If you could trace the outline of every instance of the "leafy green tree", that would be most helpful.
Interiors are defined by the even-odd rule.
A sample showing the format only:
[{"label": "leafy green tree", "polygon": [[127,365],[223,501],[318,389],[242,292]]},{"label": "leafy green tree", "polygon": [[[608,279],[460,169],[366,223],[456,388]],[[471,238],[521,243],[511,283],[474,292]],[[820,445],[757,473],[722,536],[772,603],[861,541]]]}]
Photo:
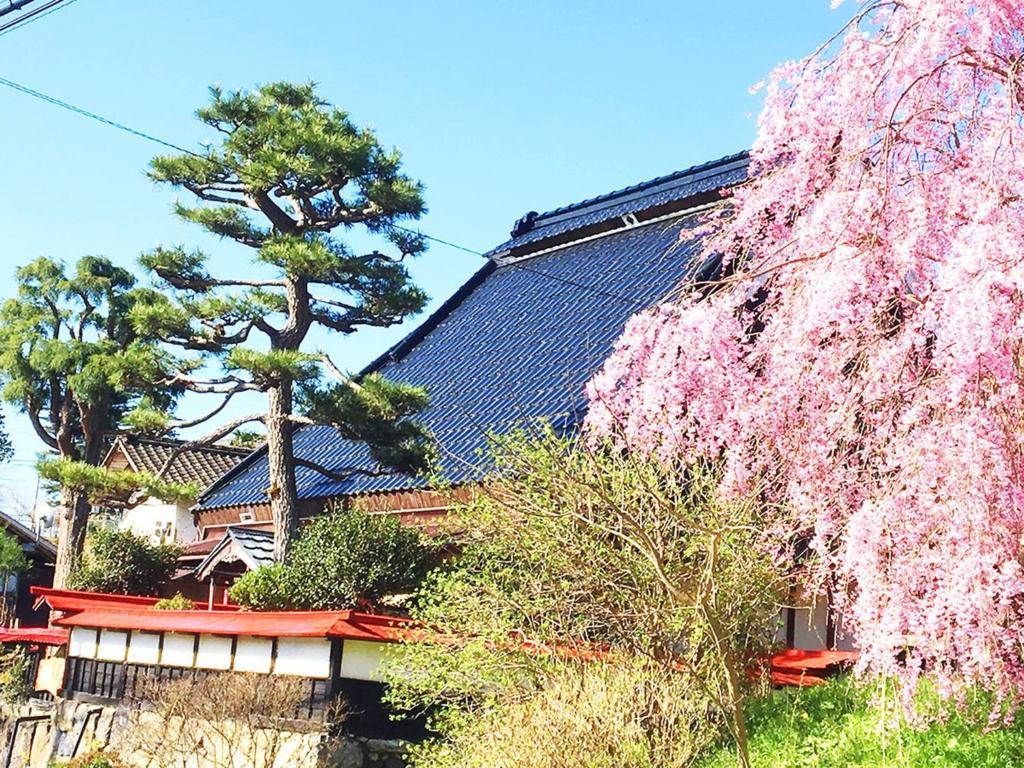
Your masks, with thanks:
[{"label": "leafy green tree", "polygon": [[[424,240],[399,224],[424,212],[421,185],[400,172],[399,152],[383,148],[371,130],[355,126],[346,113],[322,101],[311,84],[271,83],[252,92],[211,90],[211,102],[196,115],[220,137],[203,152],[154,158],[150,177],[194,194],[199,205],[176,204],[176,214],[215,235],[231,240],[251,250],[251,263],[236,261],[231,273],[219,278],[208,271],[206,254],[181,247],[155,249],[143,256],[142,263],[156,274],[168,291],[162,302],[140,307],[134,316],[137,326],[181,347],[215,355],[224,366],[223,376],[208,382],[191,382],[196,391],[220,391],[227,399],[244,390],[267,393],[267,412],[246,415],[224,426],[222,436],[255,420],[265,425],[269,468],[269,499],[275,525],[275,556],[281,562],[297,533],[296,467],[306,467],[338,480],[366,470],[327,468],[293,454],[293,432],[299,424],[333,424],[344,438],[365,442],[378,467],[374,472],[396,471],[415,472],[424,468],[429,452],[425,433],[412,417],[427,404],[423,391],[369,377],[357,383],[342,373],[324,353],[303,349],[310,331],[316,327],[347,335],[362,327],[394,325],[422,308],[426,296],[412,284],[403,260],[424,251]],[[359,252],[333,234],[354,231],[379,242],[391,255],[372,248]],[[326,385],[321,377],[325,370],[338,380]]]},{"label": "leafy green tree", "polygon": [[154,595],[165,581],[173,575],[181,549],[172,545],[154,545],[130,532],[111,528],[94,526],[90,531],[84,554],[71,573],[67,581],[69,588],[97,592],[136,595]]},{"label": "leafy green tree", "polygon": [[22,644],[6,645],[0,649],[0,705],[8,716],[27,700],[32,693],[34,686],[34,681],[29,678],[31,667],[28,648]]},{"label": "leafy green tree", "polygon": [[382,598],[414,592],[438,561],[439,545],[425,540],[419,532],[402,526],[395,516],[349,511],[336,511],[316,518],[303,528],[284,564],[271,564],[246,573],[233,585],[230,594],[234,602],[261,610],[303,609],[337,610],[380,602]]},{"label": "leafy green tree", "polygon": [[[748,673],[772,645],[787,581],[762,539],[765,512],[755,498],[725,503],[716,496],[717,474],[713,467],[676,465],[560,438],[547,429],[540,434],[520,434],[501,439],[496,457],[498,477],[459,513],[465,551],[449,571],[434,571],[421,591],[414,615],[460,643],[408,645],[389,673],[393,702],[405,709],[435,711],[435,726],[443,738],[419,764],[433,767],[513,764],[479,752],[487,744],[499,749],[499,741],[478,739],[480,723],[509,722],[528,715],[534,734],[545,731],[535,718],[556,716],[570,704],[563,696],[596,696],[614,682],[600,673],[580,691],[570,683],[592,664],[624,665],[614,684],[621,701],[641,694],[651,707],[647,717],[635,709],[603,708],[608,716],[646,725],[646,737],[630,760],[606,763],[607,755],[622,755],[621,746],[599,740],[561,745],[550,762],[532,762],[539,767],[563,765],[555,757],[571,753],[579,764],[637,766],[686,764],[709,735],[707,728],[687,727],[689,718],[727,731],[746,765],[745,701],[764,680]],[[617,740],[627,732],[618,720],[584,730]],[[546,729],[565,737],[570,732],[551,719]],[[689,751],[676,741],[690,731],[694,739]],[[506,728],[507,746],[522,736]],[[680,698],[680,685],[701,695]],[[661,728],[676,736],[660,741]]]},{"label": "leafy green tree", "polygon": [[[155,292],[135,286],[133,274],[98,256],[85,256],[70,269],[50,258],[38,258],[17,270],[18,294],[0,306],[0,376],[4,380],[3,398],[25,413],[54,460],[45,460],[40,468],[45,477],[60,486],[61,500],[58,521],[58,552],[53,583],[61,587],[82,547],[90,506],[90,495],[103,483],[114,482],[98,468],[104,454],[106,437],[122,428],[150,427],[144,417],[156,407],[167,414],[183,389],[174,380],[188,364],[173,358],[151,338],[137,332],[128,318],[134,307],[153,301]],[[161,427],[172,428],[176,423],[168,420]]]},{"label": "leafy green tree", "polygon": [[231,436],[229,443],[232,447],[254,450],[262,446],[265,441],[265,436],[261,433],[255,431],[245,430],[236,430]]},{"label": "leafy green tree", "polygon": [[4,414],[0,411],[0,462],[4,462],[10,460],[13,455],[13,447],[6,429],[6,420]]},{"label": "leafy green tree", "polygon": [[[31,564],[20,543],[15,537],[4,531],[0,531],[0,584],[8,585],[12,577],[18,576],[27,572],[30,568]],[[4,598],[0,607],[0,625],[6,626],[10,624],[16,605],[17,596],[16,591],[8,592],[4,591]]]}]

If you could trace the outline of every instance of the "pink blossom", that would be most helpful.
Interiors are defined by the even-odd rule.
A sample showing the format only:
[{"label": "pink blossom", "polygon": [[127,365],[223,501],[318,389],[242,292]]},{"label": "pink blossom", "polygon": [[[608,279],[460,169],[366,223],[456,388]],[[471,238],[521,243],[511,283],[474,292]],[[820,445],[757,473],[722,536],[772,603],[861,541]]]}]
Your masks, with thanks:
[{"label": "pink blossom", "polygon": [[898,4],[859,4],[857,20],[830,50],[779,66],[764,83],[766,101],[752,153],[751,181],[735,190],[713,224],[705,249],[736,259],[739,267],[724,289],[701,301],[690,298],[643,312],[629,323],[609,360],[588,386],[590,431],[661,457],[724,461],[724,493],[738,493],[762,483],[781,520],[765,537],[795,525],[812,536],[818,581],[833,587],[862,648],[861,672],[900,675],[912,690],[922,666],[954,701],[968,684],[985,686],[1011,705],[1024,700],[1024,255],[1024,67],[1024,4],[1016,0],[904,0]]}]

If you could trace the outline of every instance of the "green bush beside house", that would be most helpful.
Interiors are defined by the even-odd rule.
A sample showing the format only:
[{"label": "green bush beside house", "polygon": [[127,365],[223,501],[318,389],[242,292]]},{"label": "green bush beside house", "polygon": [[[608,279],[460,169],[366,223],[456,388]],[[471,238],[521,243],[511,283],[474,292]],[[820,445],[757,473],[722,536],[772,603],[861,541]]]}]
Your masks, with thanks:
[{"label": "green bush beside house", "polygon": [[401,526],[398,517],[338,509],[316,519],[303,528],[285,563],[266,565],[243,575],[231,588],[230,597],[236,603],[258,610],[335,610],[376,605],[386,598],[414,593],[429,572],[439,563],[440,546],[435,542],[426,540],[418,531]]},{"label": "green bush beside house", "polygon": [[83,555],[76,564],[69,577],[67,586],[72,589],[96,592],[133,595],[155,595],[161,585],[173,575],[181,551],[179,547],[168,545],[154,545],[130,532],[94,525],[89,531]]}]

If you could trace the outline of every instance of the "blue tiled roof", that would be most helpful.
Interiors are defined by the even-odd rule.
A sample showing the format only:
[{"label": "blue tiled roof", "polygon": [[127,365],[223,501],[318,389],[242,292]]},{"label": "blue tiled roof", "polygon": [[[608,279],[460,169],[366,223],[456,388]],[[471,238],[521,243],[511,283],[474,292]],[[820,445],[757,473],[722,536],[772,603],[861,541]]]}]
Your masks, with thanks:
[{"label": "blue tiled roof", "polygon": [[489,252],[489,256],[497,255],[570,232],[629,214],[650,210],[683,199],[714,195],[720,190],[745,180],[749,154],[744,152],[726,157],[590,199],[541,214],[535,219],[533,228],[518,237],[514,237]]},{"label": "blue tiled roof", "polygon": [[243,526],[229,526],[220,542],[202,561],[195,569],[195,574],[202,574],[199,579],[204,580],[225,555],[225,550],[233,546],[235,555],[251,570],[273,562],[274,536],[273,532],[247,528]]},{"label": "blue tiled roof", "polygon": [[[502,432],[529,419],[545,418],[569,428],[579,423],[583,413],[583,386],[604,360],[630,315],[661,300],[678,284],[701,244],[680,234],[700,217],[685,211],[722,187],[744,179],[745,155],[738,155],[539,216],[534,230],[491,252],[516,258],[491,260],[413,333],[368,367],[392,379],[426,387],[432,404],[422,417],[435,436],[440,450],[440,473],[455,484],[479,478],[486,469],[487,432]],[[256,452],[210,488],[199,502],[202,509],[266,502],[267,469],[265,452]],[[326,426],[301,428],[294,437],[295,454],[336,471],[372,465],[364,447],[340,438],[335,430]],[[340,484],[304,467],[296,469],[299,497],[314,498],[421,487],[425,482],[406,476],[356,477]],[[636,225],[530,256],[528,244],[544,249],[549,234],[577,231],[604,219],[652,209],[675,200],[680,216]]]}]

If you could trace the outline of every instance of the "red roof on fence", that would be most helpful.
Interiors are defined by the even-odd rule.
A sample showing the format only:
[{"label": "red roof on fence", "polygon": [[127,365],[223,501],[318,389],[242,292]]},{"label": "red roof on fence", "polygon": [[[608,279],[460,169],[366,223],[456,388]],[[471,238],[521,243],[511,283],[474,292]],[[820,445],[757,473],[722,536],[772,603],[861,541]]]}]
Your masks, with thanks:
[{"label": "red roof on fence", "polygon": [[42,627],[0,627],[0,643],[21,642],[42,645],[64,645],[67,641],[69,633],[67,629]]},{"label": "red roof on fence", "polygon": [[859,656],[856,651],[843,651],[821,650],[812,651],[795,649],[788,649],[770,657],[770,671],[772,685],[808,687],[827,683],[829,674],[850,666]]},{"label": "red roof on fence", "polygon": [[[456,638],[429,631],[410,619],[351,611],[306,611],[260,612],[244,611],[235,606],[220,606],[214,609],[157,610],[153,607],[159,599],[51,589],[33,586],[31,592],[62,615],[53,619],[56,629],[0,630],[0,642],[5,641],[4,632],[11,632],[10,641],[62,644],[67,640],[67,627],[80,627],[186,633],[275,637],[332,637],[380,642],[397,642],[404,639],[420,639],[434,643],[457,642]],[[791,649],[770,657],[771,682],[776,685],[810,686],[824,683],[827,674],[850,664],[857,658],[856,652],[836,651],[807,651]],[[521,649],[542,653],[552,652],[586,660],[612,657],[606,649],[535,646],[523,643]],[[49,633],[30,637],[27,633]]]},{"label": "red roof on fence", "polygon": [[32,592],[61,615],[53,619],[53,623],[61,627],[83,627],[162,632],[183,632],[201,634],[246,635],[269,637],[331,637],[382,642],[396,642],[406,635],[412,622],[408,619],[349,611],[306,611],[258,612],[242,611],[236,606],[229,606],[227,610],[158,610],[153,607],[157,600],[32,587]]},{"label": "red roof on fence", "polygon": [[[39,586],[30,586],[30,593],[37,597],[36,606],[44,602],[53,607],[52,600],[57,600],[70,607],[60,610],[72,610],[100,604],[109,606],[124,607],[152,607],[164,598],[157,597],[113,594],[84,591],[55,589]],[[228,604],[216,604],[213,609],[219,611],[239,611],[240,606]],[[193,601],[193,605],[198,609],[207,609],[207,603]]]}]

